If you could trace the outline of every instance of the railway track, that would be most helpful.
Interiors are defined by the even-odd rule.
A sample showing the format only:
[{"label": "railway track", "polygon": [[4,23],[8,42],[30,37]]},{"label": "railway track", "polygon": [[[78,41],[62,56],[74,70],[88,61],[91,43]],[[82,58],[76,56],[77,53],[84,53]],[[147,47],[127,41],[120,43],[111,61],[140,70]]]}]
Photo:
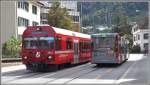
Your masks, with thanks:
[{"label": "railway track", "polygon": [[48,82],[46,83],[51,82],[64,77],[68,75],[70,75],[74,73],[80,72],[84,70],[88,69],[94,66],[94,65],[87,63],[85,64],[74,66],[70,68],[66,68],[59,70],[56,72],[46,72],[48,73],[34,72],[28,71],[25,69],[22,71],[16,71],[8,73],[5,73],[1,75],[4,76],[16,76],[12,79],[7,79],[9,80],[2,82],[5,83],[9,82],[9,83],[14,81],[23,79],[34,78],[45,78],[56,77],[54,76],[58,77],[49,81],[46,81]]},{"label": "railway track", "polygon": [[[133,83],[128,85],[132,85],[136,82],[138,82],[142,85],[146,82],[147,82],[146,77],[147,74],[145,70],[143,69],[147,68],[145,66],[146,62],[144,61],[148,60],[144,57],[140,56],[133,56],[125,63],[119,66],[104,66],[98,67],[94,64],[88,63],[70,67],[69,68],[65,68],[57,71],[43,73],[39,72],[34,72],[28,71],[25,69],[19,70],[12,72],[6,73],[2,73],[2,84],[16,85],[27,84],[39,84],[44,85],[42,84],[48,85],[53,84],[51,85],[58,84],[76,84],[81,83],[86,84],[91,84],[91,85],[95,83],[96,84],[110,84],[115,85],[113,84],[128,83]],[[138,69],[139,67],[140,69],[140,70]],[[137,76],[140,75],[142,76]],[[142,69],[144,70],[141,70]],[[132,78],[134,79],[131,79]]]}]

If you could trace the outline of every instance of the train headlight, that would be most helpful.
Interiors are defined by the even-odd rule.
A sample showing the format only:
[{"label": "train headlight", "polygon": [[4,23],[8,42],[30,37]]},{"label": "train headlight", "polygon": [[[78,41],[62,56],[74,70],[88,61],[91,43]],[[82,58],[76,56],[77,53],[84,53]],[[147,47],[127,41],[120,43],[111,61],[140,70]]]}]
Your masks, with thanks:
[{"label": "train headlight", "polygon": [[24,56],[24,59],[27,59],[27,56]]},{"label": "train headlight", "polygon": [[53,56],[48,56],[48,59],[51,59],[52,57]]}]

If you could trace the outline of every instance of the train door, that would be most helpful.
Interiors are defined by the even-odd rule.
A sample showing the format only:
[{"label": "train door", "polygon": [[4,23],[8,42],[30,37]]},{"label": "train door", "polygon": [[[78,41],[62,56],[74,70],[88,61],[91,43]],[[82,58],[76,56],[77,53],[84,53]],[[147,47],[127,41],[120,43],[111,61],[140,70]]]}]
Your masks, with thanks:
[{"label": "train door", "polygon": [[79,62],[79,58],[78,51],[79,50],[78,47],[78,40],[74,40],[74,63],[73,61],[74,64]]}]

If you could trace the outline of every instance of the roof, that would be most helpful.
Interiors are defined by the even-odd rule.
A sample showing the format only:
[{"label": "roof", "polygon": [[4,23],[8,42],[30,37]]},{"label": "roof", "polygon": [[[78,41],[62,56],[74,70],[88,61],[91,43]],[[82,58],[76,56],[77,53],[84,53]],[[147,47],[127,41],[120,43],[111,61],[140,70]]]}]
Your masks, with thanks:
[{"label": "roof", "polygon": [[62,34],[65,35],[73,36],[85,38],[91,38],[91,36],[90,35],[77,32],[74,32],[69,30],[61,29],[63,28],[52,27],[56,33]]}]

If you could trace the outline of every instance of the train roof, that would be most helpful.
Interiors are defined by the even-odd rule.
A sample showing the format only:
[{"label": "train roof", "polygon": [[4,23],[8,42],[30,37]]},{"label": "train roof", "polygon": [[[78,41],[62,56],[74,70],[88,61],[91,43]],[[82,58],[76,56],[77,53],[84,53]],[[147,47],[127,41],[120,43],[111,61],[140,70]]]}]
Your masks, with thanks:
[{"label": "train roof", "polygon": [[56,27],[51,26],[46,24],[47,25],[38,25],[38,27],[41,26],[41,27],[46,26],[52,27],[53,30],[57,33],[65,35],[73,36],[85,38],[89,38],[90,40],[91,36],[91,35],[81,33],[68,30]]},{"label": "train roof", "polygon": [[66,35],[79,37],[86,38],[91,38],[91,36],[90,35],[77,32],[75,32],[68,30],[55,27],[52,27],[56,33],[62,34]]}]

